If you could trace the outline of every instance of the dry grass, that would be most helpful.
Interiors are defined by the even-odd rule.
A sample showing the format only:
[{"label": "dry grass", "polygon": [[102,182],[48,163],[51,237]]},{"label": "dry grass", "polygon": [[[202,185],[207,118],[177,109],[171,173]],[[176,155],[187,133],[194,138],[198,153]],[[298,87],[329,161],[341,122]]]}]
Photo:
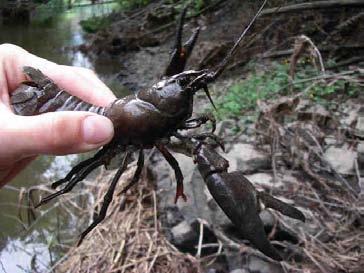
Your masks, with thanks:
[{"label": "dry grass", "polygon": [[[88,235],[79,248],[73,247],[68,252],[54,267],[54,272],[65,272],[70,273],[83,272],[114,272],[157,273],[171,272],[194,273],[199,272],[199,267],[196,259],[186,254],[181,253],[172,246],[164,236],[158,218],[156,194],[153,188],[147,181],[146,176],[139,182],[138,187],[134,187],[130,193],[125,197],[115,196],[110,206],[107,218],[95,229]],[[95,185],[99,185],[95,190],[97,195],[96,204],[100,205],[104,194],[108,188],[110,175],[101,174]],[[131,168],[122,177],[120,181],[127,181],[133,174],[135,168]],[[118,192],[123,187],[120,182]]]}]

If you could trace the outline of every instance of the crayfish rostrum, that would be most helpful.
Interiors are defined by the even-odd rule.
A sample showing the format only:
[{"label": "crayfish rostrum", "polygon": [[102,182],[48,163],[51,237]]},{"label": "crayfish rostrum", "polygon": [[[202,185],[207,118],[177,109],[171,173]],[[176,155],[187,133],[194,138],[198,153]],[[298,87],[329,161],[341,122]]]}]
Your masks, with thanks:
[{"label": "crayfish rostrum", "polygon": [[199,33],[199,27],[195,30],[188,41],[182,46],[182,33],[186,9],[183,10],[177,30],[176,40],[170,61],[162,78],[149,88],[117,100],[107,107],[97,107],[69,94],[66,90],[61,89],[40,71],[31,67],[24,67],[24,73],[30,78],[12,94],[11,101],[15,113],[21,115],[35,115],[53,111],[91,111],[107,117],[113,122],[115,134],[114,138],[91,158],[78,164],[62,179],[53,183],[51,188],[56,188],[64,184],[64,188],[42,199],[39,205],[44,204],[56,197],[70,191],[93,170],[102,165],[106,166],[114,156],[120,153],[125,154],[121,166],[112,180],[99,213],[90,226],[81,234],[78,244],[80,244],[86,235],[99,223],[104,219],[118,180],[128,165],[128,159],[132,152],[139,151],[137,163],[137,168],[131,181],[122,191],[123,194],[138,181],[144,164],[144,155],[143,150],[156,147],[174,170],[177,182],[177,187],[175,201],[180,197],[186,199],[183,189],[183,175],[176,160],[166,147],[170,138],[173,136],[192,145],[194,160],[212,195],[226,214],[248,240],[262,252],[273,259],[280,260],[280,256],[269,242],[264,232],[263,225],[258,215],[261,201],[267,206],[278,210],[291,217],[304,220],[303,214],[295,208],[276,199],[265,193],[257,192],[251,183],[239,172],[227,173],[228,162],[203,141],[207,138],[220,142],[218,138],[211,132],[187,137],[180,134],[178,130],[186,130],[199,127],[209,121],[215,123],[214,119],[207,114],[192,119],[194,94],[202,89],[213,105],[207,85],[217,79],[224,70],[234,54],[240,42],[263,8],[265,1],[259,11],[222,61],[215,70],[188,70],[184,71],[186,62],[194,47]]}]

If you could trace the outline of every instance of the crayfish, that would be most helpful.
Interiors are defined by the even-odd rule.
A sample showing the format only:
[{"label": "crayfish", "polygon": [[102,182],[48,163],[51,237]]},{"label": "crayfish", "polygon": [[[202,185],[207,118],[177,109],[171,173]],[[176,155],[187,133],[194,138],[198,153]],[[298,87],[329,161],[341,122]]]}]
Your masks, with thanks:
[{"label": "crayfish", "polygon": [[78,164],[63,178],[53,183],[52,189],[65,184],[64,188],[42,199],[38,206],[46,203],[58,196],[69,192],[94,169],[102,165],[107,166],[112,158],[121,153],[125,154],[123,160],[104,197],[103,203],[99,213],[92,223],[80,236],[78,246],[87,234],[99,224],[105,217],[119,178],[126,169],[131,153],[138,151],[137,167],[131,182],[121,191],[124,193],[139,180],[144,163],[144,149],[156,147],[174,170],[177,183],[175,202],[181,197],[186,200],[183,188],[183,176],[177,161],[169,151],[166,146],[172,136],[193,144],[193,156],[200,172],[210,192],[219,205],[234,224],[238,226],[244,236],[263,253],[276,260],[281,260],[280,256],[267,239],[263,226],[258,214],[261,201],[267,206],[276,209],[289,216],[303,221],[304,217],[302,213],[293,207],[280,201],[265,193],[257,192],[251,183],[239,172],[227,173],[228,162],[209,146],[205,144],[204,139],[209,138],[219,142],[218,137],[211,132],[201,134],[188,137],[181,135],[178,131],[196,128],[210,121],[214,126],[215,120],[207,114],[192,119],[194,94],[202,89],[213,104],[207,85],[215,81],[220,76],[235,53],[238,46],[245,34],[263,9],[266,0],[258,12],[231,49],[215,70],[184,70],[187,61],[193,49],[199,34],[199,28],[195,29],[189,40],[182,45],[182,36],[184,20],[187,7],[183,11],[177,29],[176,40],[170,61],[162,78],[149,88],[117,100],[107,107],[97,107],[69,94],[66,90],[61,89],[40,71],[31,67],[24,67],[24,73],[30,78],[12,94],[11,101],[15,113],[22,115],[35,115],[53,111],[91,111],[107,117],[113,122],[115,135],[113,139],[92,157]]}]

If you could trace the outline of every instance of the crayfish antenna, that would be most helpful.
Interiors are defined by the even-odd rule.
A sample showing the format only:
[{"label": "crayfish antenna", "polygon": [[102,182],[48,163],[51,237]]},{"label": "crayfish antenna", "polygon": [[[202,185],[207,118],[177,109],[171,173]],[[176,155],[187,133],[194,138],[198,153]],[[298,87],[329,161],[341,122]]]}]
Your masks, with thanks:
[{"label": "crayfish antenna", "polygon": [[249,24],[243,31],[240,35],[238,39],[225,57],[218,66],[215,72],[212,72],[209,78],[212,81],[216,80],[222,73],[225,69],[235,54],[238,47],[240,43],[248,31],[260,15],[267,1],[268,0],[264,0],[264,1],[260,8]]}]

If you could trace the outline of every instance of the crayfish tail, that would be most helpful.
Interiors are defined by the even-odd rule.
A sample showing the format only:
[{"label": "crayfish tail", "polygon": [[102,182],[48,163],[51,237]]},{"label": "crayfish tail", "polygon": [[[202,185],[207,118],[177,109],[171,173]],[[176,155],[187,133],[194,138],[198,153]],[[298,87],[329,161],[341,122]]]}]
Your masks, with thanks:
[{"label": "crayfish tail", "polygon": [[10,100],[14,113],[18,115],[29,116],[36,115],[48,112],[61,111],[88,111],[103,115],[105,111],[105,107],[99,107],[84,101],[77,97],[72,95],[67,91],[62,89],[54,82],[39,70],[29,66],[23,67],[24,74],[28,77],[28,81],[23,82],[23,85],[21,86],[10,95]]},{"label": "crayfish tail", "polygon": [[263,202],[265,206],[273,209],[276,210],[289,217],[305,222],[305,217],[303,213],[301,211],[294,207],[286,203],[279,200],[268,194],[264,192],[258,192],[259,199]]},{"label": "crayfish tail", "polygon": [[29,66],[25,66],[24,68],[23,66],[23,71],[27,76],[27,77],[31,79],[30,81],[26,81],[25,83],[33,86],[34,87],[43,87],[48,84],[51,84],[52,82],[49,78],[45,77],[43,73],[39,70]]}]

